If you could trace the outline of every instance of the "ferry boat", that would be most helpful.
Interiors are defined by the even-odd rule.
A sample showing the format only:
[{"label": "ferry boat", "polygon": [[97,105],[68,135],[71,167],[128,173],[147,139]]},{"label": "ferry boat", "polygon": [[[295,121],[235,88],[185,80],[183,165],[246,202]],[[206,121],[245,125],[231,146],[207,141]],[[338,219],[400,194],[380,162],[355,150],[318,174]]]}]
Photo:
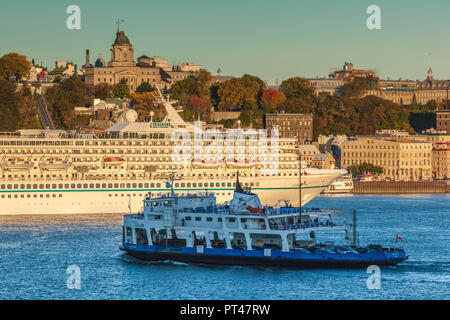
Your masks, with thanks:
[{"label": "ferry boat", "polygon": [[326,194],[348,193],[352,192],[353,188],[353,179],[351,174],[346,174],[332,183],[331,184],[330,186],[323,190],[323,193]]},{"label": "ferry boat", "polygon": [[216,204],[216,198],[211,192],[200,195],[178,196],[173,190],[166,196],[153,198],[150,193],[145,199],[142,213],[123,216],[123,237],[120,249],[138,259],[154,261],[173,261],[191,263],[228,265],[273,266],[295,268],[362,268],[372,265],[384,266],[398,264],[407,258],[404,250],[396,248],[384,248],[378,244],[362,247],[356,245],[356,218],[354,219],[352,240],[345,246],[338,246],[331,244],[317,244],[315,233],[324,230],[346,230],[346,239],[350,240],[350,233],[346,226],[334,223],[330,215],[326,217],[317,216],[303,208],[290,206],[289,201],[280,201],[276,207],[263,206],[258,196],[251,192],[250,188],[242,188],[237,177],[236,187],[232,200],[220,205]]},{"label": "ferry boat", "polygon": [[[243,185],[251,187],[259,196],[263,204],[274,205],[280,196],[296,202],[299,191],[299,172],[302,171],[302,206],[314,199],[321,191],[346,172],[345,170],[322,170],[308,167],[306,163],[299,164],[297,153],[298,146],[295,138],[280,138],[273,148],[268,138],[267,147],[270,154],[278,157],[279,168],[269,173],[263,171],[271,164],[261,158],[252,157],[248,139],[244,137],[236,137],[235,142],[244,146],[239,156],[237,148],[233,154],[227,153],[227,145],[223,146],[223,159],[195,158],[192,146],[192,158],[196,161],[173,162],[172,151],[181,142],[181,138],[173,139],[176,130],[185,130],[192,139],[196,130],[194,125],[183,120],[173,106],[173,102],[160,95],[159,103],[164,106],[167,116],[162,122],[136,122],[137,113],[130,108],[125,114],[126,121],[117,123],[105,131],[87,133],[59,130],[26,129],[13,132],[0,132],[0,215],[11,214],[54,214],[121,213],[128,210],[130,204],[132,213],[137,213],[141,208],[141,200],[148,191],[158,195],[168,191],[164,184],[173,172],[183,178],[183,182],[175,182],[174,191],[180,195],[197,194],[206,192],[213,193],[221,203],[232,199],[236,173],[239,169]],[[204,151],[215,142],[214,137],[205,137],[200,147]]]}]

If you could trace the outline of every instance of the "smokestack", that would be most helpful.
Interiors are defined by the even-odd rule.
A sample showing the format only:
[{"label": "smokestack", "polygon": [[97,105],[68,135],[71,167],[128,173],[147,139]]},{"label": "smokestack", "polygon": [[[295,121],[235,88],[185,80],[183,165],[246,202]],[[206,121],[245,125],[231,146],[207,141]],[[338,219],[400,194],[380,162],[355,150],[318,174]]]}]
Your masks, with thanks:
[{"label": "smokestack", "polygon": [[85,67],[89,67],[90,63],[90,53],[88,48],[86,51],[86,62]]}]

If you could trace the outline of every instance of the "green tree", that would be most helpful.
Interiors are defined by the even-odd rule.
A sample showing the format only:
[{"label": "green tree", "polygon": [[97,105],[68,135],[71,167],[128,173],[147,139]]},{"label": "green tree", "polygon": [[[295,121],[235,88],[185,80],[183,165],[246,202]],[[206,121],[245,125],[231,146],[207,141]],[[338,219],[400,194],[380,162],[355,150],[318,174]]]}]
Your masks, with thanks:
[{"label": "green tree", "polygon": [[129,87],[128,86],[127,81],[126,79],[122,79],[119,83],[114,85],[112,90],[114,97],[119,98],[126,98],[130,97]]},{"label": "green tree", "polygon": [[142,84],[137,87],[136,91],[137,93],[150,92],[156,91],[156,88],[152,86],[152,85],[145,81]]},{"label": "green tree", "polygon": [[294,98],[310,98],[314,93],[315,89],[313,85],[306,79],[301,77],[294,77],[283,81],[280,86],[280,91],[283,92],[287,99]]}]

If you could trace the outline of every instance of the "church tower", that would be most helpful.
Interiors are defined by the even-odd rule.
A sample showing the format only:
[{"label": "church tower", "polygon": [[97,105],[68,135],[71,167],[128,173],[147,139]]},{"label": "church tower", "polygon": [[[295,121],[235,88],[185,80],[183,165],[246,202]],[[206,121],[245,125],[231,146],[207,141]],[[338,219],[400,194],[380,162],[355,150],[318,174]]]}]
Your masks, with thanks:
[{"label": "church tower", "polygon": [[111,59],[108,64],[108,66],[136,66],[134,59],[134,49],[131,44],[129,40],[123,31],[117,31],[115,41],[110,50],[111,55]]}]

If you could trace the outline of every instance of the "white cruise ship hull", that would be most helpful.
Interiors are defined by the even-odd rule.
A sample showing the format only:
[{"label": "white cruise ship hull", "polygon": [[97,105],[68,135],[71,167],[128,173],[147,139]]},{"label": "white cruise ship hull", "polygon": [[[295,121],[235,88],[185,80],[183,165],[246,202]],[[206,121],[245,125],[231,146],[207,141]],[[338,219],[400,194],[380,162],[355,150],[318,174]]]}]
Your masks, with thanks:
[{"label": "white cruise ship hull", "polygon": [[[142,210],[142,200],[146,193],[151,192],[155,194],[167,193],[170,189],[166,188],[166,180],[84,180],[80,181],[68,180],[53,180],[44,181],[9,181],[4,183],[13,187],[0,190],[0,215],[41,214],[60,214],[131,213],[136,213]],[[290,200],[295,207],[299,202],[299,181],[298,176],[246,177],[239,178],[243,184],[250,187],[260,198],[264,205],[274,205],[281,199]],[[234,176],[228,179],[206,180],[195,180],[183,179],[175,189],[176,193],[201,193],[206,191],[215,193],[218,204],[232,199],[234,187]],[[311,174],[306,173],[302,178],[302,205],[306,204],[317,196],[337,178],[343,174],[340,170],[321,170]],[[204,188],[204,181],[208,181],[208,187]],[[37,185],[38,189],[28,188]],[[202,188],[198,183],[202,181]],[[67,186],[76,188],[65,188]],[[211,183],[215,184],[211,188]]]}]

